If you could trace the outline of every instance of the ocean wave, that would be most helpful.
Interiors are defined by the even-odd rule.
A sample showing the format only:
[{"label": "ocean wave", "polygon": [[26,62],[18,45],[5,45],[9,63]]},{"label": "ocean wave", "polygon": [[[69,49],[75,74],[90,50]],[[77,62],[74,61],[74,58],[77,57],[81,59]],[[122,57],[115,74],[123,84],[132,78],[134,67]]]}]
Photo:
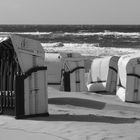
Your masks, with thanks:
[{"label": "ocean wave", "polygon": [[[140,52],[140,49],[128,48],[124,48],[108,47],[99,47],[98,43],[67,43],[55,42],[53,43],[41,43],[41,44],[43,47],[46,53],[47,52],[72,52],[81,53],[82,55],[89,56],[105,56],[112,55],[110,56],[115,55],[122,55],[131,53],[135,53]],[[6,39],[6,37],[4,36],[0,36],[0,42]]]},{"label": "ocean wave", "polygon": [[117,36],[120,37],[118,36],[123,37],[121,36],[126,37],[124,36],[134,38],[139,38],[140,37],[140,33],[138,32],[132,32],[134,33],[129,32],[125,33],[126,32],[114,32],[106,31],[104,32],[85,32],[73,33],[65,32],[64,35],[68,35],[79,36],[93,36],[97,35],[100,36],[113,35],[117,37]]},{"label": "ocean wave", "polygon": [[53,33],[51,32],[0,32],[0,34],[13,34],[26,35],[48,35]]},{"label": "ocean wave", "polygon": [[112,55],[110,56],[115,55],[122,55],[131,53],[135,53],[140,52],[140,49],[124,48],[107,47],[97,47],[96,44],[82,43],[83,44],[75,43],[64,43],[64,46],[63,47],[59,47],[53,46],[57,43],[41,43],[43,47],[46,52],[72,52],[81,53],[82,55],[91,56],[105,56]]},{"label": "ocean wave", "polygon": [[[69,32],[61,33],[61,35],[66,36],[70,35],[73,36],[97,36],[95,35],[99,36],[103,36],[112,35],[116,37],[125,37],[136,38],[140,38],[140,32],[117,32],[106,31],[102,32],[80,32],[74,33],[76,32],[71,33]],[[0,32],[0,34],[16,34],[23,35],[21,34],[26,35],[49,35],[53,34],[51,35],[56,34],[56,35],[59,33],[47,32],[40,32],[36,31],[38,32]]]}]

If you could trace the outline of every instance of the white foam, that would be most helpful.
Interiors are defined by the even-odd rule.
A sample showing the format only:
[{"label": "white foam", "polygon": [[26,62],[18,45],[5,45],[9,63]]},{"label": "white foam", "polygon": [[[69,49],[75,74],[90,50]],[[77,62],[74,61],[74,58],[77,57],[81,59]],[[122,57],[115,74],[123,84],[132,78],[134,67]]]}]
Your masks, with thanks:
[{"label": "white foam", "polygon": [[82,33],[84,32],[75,33],[71,33],[65,32],[64,35],[68,35],[79,36],[93,36],[97,35],[102,36],[109,35],[113,35],[117,37],[119,37],[120,35],[120,37],[124,36],[125,37],[136,38],[140,37],[140,33],[138,32],[132,32],[134,33],[129,32],[125,33],[126,32],[114,32],[107,31],[103,32],[94,32],[96,33],[92,32],[89,32],[85,33],[87,32]]},{"label": "white foam", "polygon": [[0,32],[0,34],[16,34],[23,35],[21,34],[26,35],[48,35],[52,33],[53,32]]},{"label": "white foam", "polygon": [[[138,32],[131,32],[133,33],[129,32],[125,33],[126,32],[114,32],[106,31],[104,32],[80,32],[76,33],[72,32],[74,33],[65,32],[64,35],[65,36],[69,35],[78,36],[94,36],[96,35],[101,36],[112,35],[116,37],[127,37],[134,38],[138,38],[140,37],[140,33]],[[23,35],[21,34],[26,35],[45,35],[54,34],[51,32],[42,32],[36,31],[38,32],[0,32],[0,34],[19,34]]]},{"label": "white foam", "polygon": [[0,34],[0,42],[1,42],[7,39],[8,37],[3,35],[2,37]]},{"label": "white foam", "polygon": [[75,52],[80,53],[84,55],[97,56],[116,55],[120,55],[132,53],[136,53],[136,52],[140,51],[140,49],[124,48],[107,47],[97,47],[96,44],[91,44],[85,43],[81,44],[75,43],[64,43],[64,46],[62,47],[57,47],[55,46],[54,48],[55,43],[41,43],[44,48],[45,51],[48,52]]}]

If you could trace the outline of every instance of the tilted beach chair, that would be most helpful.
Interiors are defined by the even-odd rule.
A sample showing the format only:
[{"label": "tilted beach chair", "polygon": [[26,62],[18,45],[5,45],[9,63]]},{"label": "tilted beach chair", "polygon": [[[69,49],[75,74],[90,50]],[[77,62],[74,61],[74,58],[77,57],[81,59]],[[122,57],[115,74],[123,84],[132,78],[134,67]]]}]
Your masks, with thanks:
[{"label": "tilted beach chair", "polygon": [[116,90],[117,78],[118,65],[117,65],[119,57],[117,56],[108,56],[110,57],[101,58],[97,58],[92,61],[91,68],[89,74],[87,85],[88,91],[95,92],[107,92],[113,94],[115,94]]}]

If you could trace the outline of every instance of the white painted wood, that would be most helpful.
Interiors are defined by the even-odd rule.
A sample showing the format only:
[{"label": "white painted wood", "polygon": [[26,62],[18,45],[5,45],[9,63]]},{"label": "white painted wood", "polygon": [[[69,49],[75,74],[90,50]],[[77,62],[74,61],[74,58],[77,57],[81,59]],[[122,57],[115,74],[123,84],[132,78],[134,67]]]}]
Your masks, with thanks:
[{"label": "white painted wood", "polygon": [[45,109],[45,112],[48,112],[48,92],[47,79],[47,74],[45,70],[44,73],[44,98],[45,102],[44,100],[45,104],[44,102]]},{"label": "white painted wood", "polygon": [[135,102],[134,95],[134,89],[135,81],[136,77],[132,76],[128,76],[127,78],[126,89],[125,94],[126,92],[126,100],[129,101],[133,101],[134,100]]},{"label": "white painted wood", "polygon": [[125,101],[125,88],[122,87],[118,87],[116,94],[122,101]]},{"label": "white painted wood", "polygon": [[35,101],[35,97],[34,84],[34,79],[35,81],[34,77],[34,73],[30,76],[29,80],[30,84],[29,90],[30,94],[30,113],[32,114],[36,114]]},{"label": "white painted wood", "polygon": [[53,84],[58,83],[60,83],[61,79],[61,75],[62,65],[61,57],[59,53],[45,53],[45,60],[48,70],[47,68],[47,72],[48,78],[47,76],[48,82],[49,83],[53,83],[51,84],[55,83]]},{"label": "white painted wood", "polygon": [[29,92],[30,94],[29,87],[29,78],[28,78],[24,80],[24,88],[25,86],[24,93],[25,91],[24,96],[24,109],[25,115],[30,115],[30,103]]},{"label": "white painted wood", "polygon": [[140,79],[138,79],[138,92],[137,101],[140,101]]},{"label": "white painted wood", "polygon": [[[85,69],[81,69],[79,70],[80,80],[80,91],[86,91],[85,78]],[[79,62],[79,66],[85,67],[84,66],[84,61],[83,60]]]},{"label": "white painted wood", "polygon": [[38,93],[38,97],[37,102],[38,100],[37,107],[37,114],[44,113],[46,112],[46,93],[44,89],[45,89],[44,86],[45,86],[44,83],[45,80],[44,71],[39,71],[37,72],[38,76],[38,87],[39,87],[38,91],[37,95]]},{"label": "white painted wood", "polygon": [[[48,110],[48,103],[47,99],[48,101],[47,90],[47,83],[46,79],[47,79],[46,71],[40,71],[36,72],[37,77],[36,75],[35,77],[35,73],[34,73],[28,78],[24,81],[25,85],[24,84],[25,88],[25,93],[24,97],[25,101],[24,108],[25,106],[25,115],[30,115],[35,114],[46,113]],[[37,78],[37,86],[35,86],[35,78]]]},{"label": "white painted wood", "polygon": [[[77,88],[76,85],[77,87],[76,82],[76,72],[72,72],[74,73],[70,73],[70,88],[71,92],[75,92]],[[75,68],[76,66],[76,64],[74,62],[70,62],[69,60],[69,65],[71,70]]]}]

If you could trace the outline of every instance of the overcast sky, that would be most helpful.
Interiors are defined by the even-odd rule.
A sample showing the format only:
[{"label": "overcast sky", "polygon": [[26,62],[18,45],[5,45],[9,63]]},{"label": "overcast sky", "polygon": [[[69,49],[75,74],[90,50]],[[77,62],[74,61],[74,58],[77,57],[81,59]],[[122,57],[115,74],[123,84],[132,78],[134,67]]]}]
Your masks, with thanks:
[{"label": "overcast sky", "polygon": [[0,24],[140,24],[140,0],[1,0],[0,3]]}]

